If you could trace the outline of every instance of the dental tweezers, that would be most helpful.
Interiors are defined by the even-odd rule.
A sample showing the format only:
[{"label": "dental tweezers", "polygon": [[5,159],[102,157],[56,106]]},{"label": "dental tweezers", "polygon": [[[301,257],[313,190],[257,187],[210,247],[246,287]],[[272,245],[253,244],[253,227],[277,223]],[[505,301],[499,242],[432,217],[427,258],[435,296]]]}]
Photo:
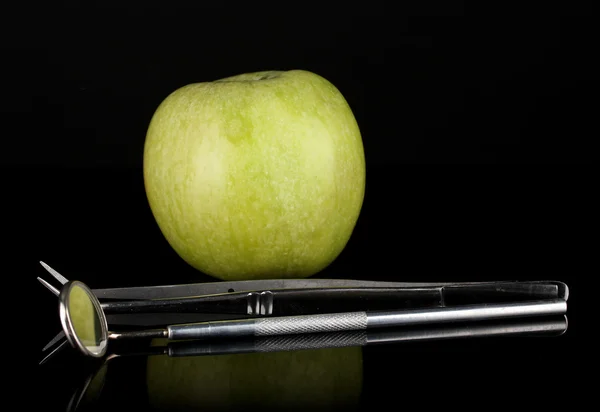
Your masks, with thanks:
[{"label": "dental tweezers", "polygon": [[[567,285],[557,281],[526,281],[460,282],[433,283],[429,282],[389,282],[341,279],[278,279],[274,280],[263,280],[195,283],[187,284],[100,289],[91,290],[101,302],[102,307],[110,323],[120,323],[124,316],[134,314],[148,317],[154,324],[160,319],[155,314],[175,315],[180,322],[188,322],[180,316],[191,315],[190,322],[219,318],[223,319],[244,317],[281,316],[369,310],[433,308],[475,304],[508,303],[545,300],[567,300],[569,292]],[[63,285],[67,279],[42,262],[43,266]],[[47,288],[53,287],[41,279]]]},{"label": "dental tweezers", "polygon": [[[91,291],[101,301],[109,323],[114,324],[142,326],[230,319],[259,316],[306,314],[350,310],[358,306],[363,310],[374,310],[372,306],[392,305],[396,308],[443,308],[473,304],[481,306],[491,305],[497,310],[504,302],[507,310],[519,302],[534,303],[563,301],[565,310],[569,294],[568,285],[558,281],[542,281],[446,282],[440,283],[424,282],[391,282],[327,279],[285,279],[224,282],[213,282],[173,285],[96,289]],[[40,262],[49,273],[63,285],[70,281],[48,266]],[[39,281],[57,296],[61,292],[39,277]],[[65,337],[61,333],[45,347],[44,351]],[[223,309],[230,314],[212,313]],[[186,313],[195,311],[200,307],[201,313]]]}]

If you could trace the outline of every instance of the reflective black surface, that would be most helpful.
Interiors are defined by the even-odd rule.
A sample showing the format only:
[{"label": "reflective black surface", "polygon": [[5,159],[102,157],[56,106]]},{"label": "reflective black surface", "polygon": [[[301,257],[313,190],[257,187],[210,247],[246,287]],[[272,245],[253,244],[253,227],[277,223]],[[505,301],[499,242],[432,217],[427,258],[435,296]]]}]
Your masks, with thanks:
[{"label": "reflective black surface", "polygon": [[[475,396],[465,391],[476,390],[480,396],[512,388],[510,396],[521,396],[520,401],[538,407],[547,401],[536,392],[538,387],[558,387],[565,392],[567,383],[556,380],[566,370],[549,351],[564,349],[564,336],[560,332],[561,318],[535,321],[508,322],[502,327],[507,331],[518,326],[524,329],[544,322],[547,328],[554,326],[554,331],[546,334],[494,337],[467,337],[454,340],[422,340],[433,328],[413,328],[385,331],[372,336],[373,344],[362,348],[357,346],[306,349],[265,353],[242,353],[199,356],[199,347],[207,344],[189,342],[173,344],[171,355],[150,353],[150,346],[143,355],[139,345],[117,345],[119,357],[101,361],[78,363],[76,357],[66,354],[45,365],[45,376],[64,377],[60,389],[54,389],[65,396],[62,401],[79,410],[99,410],[116,406],[140,410],[213,410],[282,409],[353,410],[385,407],[390,402],[398,402],[398,391],[409,391],[407,402],[436,394],[429,404],[443,406],[443,399],[453,396]],[[470,327],[472,332],[486,328],[488,333],[501,326],[497,321]],[[437,327],[437,336],[450,336],[455,326]],[[383,342],[394,338],[407,340],[395,344]],[[238,350],[251,343],[236,342]],[[69,370],[70,375],[59,372],[59,366]],[[325,342],[322,334],[312,341]],[[307,343],[309,337],[295,337]],[[189,355],[195,344],[195,355]],[[221,342],[221,349],[229,344]],[[296,338],[286,338],[288,343]],[[214,350],[220,343],[213,343]]]},{"label": "reflective black surface", "polygon": [[[187,362],[182,358],[132,356],[113,359],[107,365],[104,385],[95,407],[107,409],[109,405],[137,410],[185,410],[189,406],[199,410],[281,408],[318,409],[319,405],[346,410],[353,406],[366,410],[386,408],[393,403],[425,403],[432,407],[445,407],[450,403],[463,403],[468,408],[481,400],[508,407],[516,402],[527,407],[568,406],[576,392],[580,363],[587,355],[580,347],[585,329],[579,314],[584,308],[581,273],[585,263],[586,241],[578,236],[578,225],[585,225],[585,215],[574,211],[585,207],[585,194],[577,184],[563,185],[549,177],[534,187],[522,184],[528,177],[489,172],[482,178],[455,172],[451,176],[435,173],[435,168],[414,180],[406,178],[415,170],[379,169],[371,170],[370,191],[355,233],[343,254],[322,273],[322,277],[412,281],[540,280],[559,279],[570,285],[567,333],[552,337],[484,337],[429,341],[401,342],[363,347],[279,353],[203,356]],[[70,279],[81,279],[91,287],[134,286],[211,280],[185,265],[169,247],[155,225],[145,202],[140,171],[133,169],[116,170],[48,169],[38,175],[37,196],[51,200],[38,209],[32,253],[20,269],[34,298],[37,323],[27,344],[32,364],[42,359],[41,349],[60,329],[57,298],[36,281],[37,276],[51,279],[37,261],[43,259]],[[46,395],[53,410],[63,408],[100,365],[67,349],[35,370],[35,391]],[[404,178],[404,199],[386,203],[388,188]],[[558,192],[573,199],[571,206],[552,201]],[[455,200],[437,204],[438,197]],[[508,205],[517,203],[522,206],[511,209]]]},{"label": "reflective black surface", "polygon": [[[15,347],[5,358],[12,365],[28,365],[17,400],[28,406],[39,401],[41,410],[65,410],[101,365],[67,349],[40,367],[41,349],[60,329],[57,298],[36,281],[37,276],[49,277],[37,262],[42,259],[70,279],[79,279],[93,288],[213,281],[185,264],[167,244],[150,213],[144,192],[141,165],[144,136],[152,114],[165,95],[185,84],[256,70],[302,68],[320,73],[339,87],[355,112],[364,139],[367,163],[367,191],[361,215],[346,250],[319,277],[414,281],[561,280],[570,286],[567,333],[552,337],[493,337],[392,343],[383,345],[278,354],[206,356],[193,359],[135,356],[112,359],[90,385],[99,396],[90,406],[99,410],[284,410],[352,410],[398,410],[577,409],[596,354],[586,351],[584,312],[595,312],[584,292],[594,292],[592,215],[597,183],[588,169],[575,164],[591,161],[588,126],[592,118],[587,72],[592,54],[587,46],[590,24],[566,10],[536,10],[531,16],[518,9],[467,14],[461,2],[399,2],[400,12],[377,2],[326,11],[305,6],[251,4],[254,13],[235,12],[229,2],[187,12],[168,7],[123,10],[91,8],[33,12],[28,20],[39,22],[34,44],[14,33],[2,50],[10,74],[2,103],[5,125],[1,159],[4,256],[16,264],[3,267],[3,279],[7,279],[5,336]],[[512,164],[494,169],[473,164]],[[576,165],[555,167],[546,163],[568,163]],[[23,307],[28,321],[20,322]]]}]

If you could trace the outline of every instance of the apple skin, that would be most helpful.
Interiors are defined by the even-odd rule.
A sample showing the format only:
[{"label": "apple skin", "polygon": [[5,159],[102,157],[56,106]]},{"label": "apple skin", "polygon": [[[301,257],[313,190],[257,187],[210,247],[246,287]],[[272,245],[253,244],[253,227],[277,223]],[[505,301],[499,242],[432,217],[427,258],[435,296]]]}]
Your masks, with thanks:
[{"label": "apple skin", "polygon": [[314,275],[334,261],[345,247],[354,229],[363,203],[366,173],[364,150],[359,128],[349,105],[338,89],[322,76],[303,70],[248,73],[211,82],[191,84],[174,91],[157,108],[148,127],[143,156],[144,183],[151,211],[163,235],[180,257],[199,271],[222,280],[285,278],[304,278]]},{"label": "apple skin", "polygon": [[153,410],[177,411],[226,410],[301,410],[305,411],[326,410],[339,410],[350,411],[359,409],[363,385],[363,360],[361,347],[302,350],[286,352],[256,353],[186,357],[150,356],[147,362],[146,382],[149,404]]}]

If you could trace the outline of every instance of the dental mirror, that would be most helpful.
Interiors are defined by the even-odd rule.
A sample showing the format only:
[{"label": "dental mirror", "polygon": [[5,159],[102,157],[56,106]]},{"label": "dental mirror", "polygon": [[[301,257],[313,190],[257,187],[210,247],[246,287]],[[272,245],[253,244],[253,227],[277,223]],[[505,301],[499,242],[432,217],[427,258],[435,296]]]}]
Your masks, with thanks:
[{"label": "dental mirror", "polygon": [[70,344],[85,354],[94,357],[101,357],[105,355],[109,339],[154,338],[166,338],[170,340],[257,337],[328,332],[359,331],[374,328],[387,328],[400,326],[423,325],[453,322],[463,322],[551,315],[565,315],[568,303],[562,299],[556,299],[494,304],[476,304],[451,307],[441,307],[384,311],[363,311],[231,320],[211,321],[173,325],[162,328],[137,331],[109,332],[105,315],[99,300],[86,285],[79,281],[69,281],[63,288],[59,296],[60,317],[64,332]]},{"label": "dental mirror", "polygon": [[238,354],[297,351],[302,350],[316,350],[329,348],[362,347],[410,342],[420,342],[441,340],[495,337],[548,337],[559,336],[565,333],[568,327],[566,315],[541,319],[520,319],[505,321],[493,321],[474,324],[446,325],[431,327],[423,327],[393,328],[375,331],[357,331],[286,336],[279,336],[215,342],[189,341],[175,342],[164,344],[160,342],[137,351],[132,350],[108,354],[73,394],[69,403],[68,411],[74,411],[82,404],[95,403],[100,397],[107,374],[107,366],[113,359],[134,356],[157,356],[180,357],[214,356]]},{"label": "dental mirror", "polygon": [[60,320],[67,339],[72,346],[77,348],[85,354],[94,357],[102,357],[106,352],[109,334],[107,328],[107,322],[103,311],[98,300],[89,289],[86,285],[78,281],[70,281],[63,287],[59,296],[59,310]]}]

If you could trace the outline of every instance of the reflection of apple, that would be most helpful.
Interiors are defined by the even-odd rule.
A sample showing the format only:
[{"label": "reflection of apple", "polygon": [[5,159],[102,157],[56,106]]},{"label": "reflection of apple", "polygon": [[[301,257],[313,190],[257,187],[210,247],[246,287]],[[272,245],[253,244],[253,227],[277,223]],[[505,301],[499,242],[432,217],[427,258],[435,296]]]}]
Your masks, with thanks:
[{"label": "reflection of apple", "polygon": [[362,348],[358,347],[307,350],[288,352],[256,353],[172,358],[167,356],[152,356],[147,359],[147,386],[150,405],[153,409],[169,411],[202,410],[327,410],[350,410],[358,408],[362,385]]},{"label": "reflection of apple", "polygon": [[144,176],[146,192],[152,212],[167,241],[184,260],[199,270],[220,279],[236,279],[309,277],[330,264],[344,248],[354,228],[363,202],[365,183],[365,162],[361,134],[350,107],[338,89],[325,79],[306,70],[249,73],[212,82],[188,85],[173,92],[158,107],[149,125],[144,150]]},{"label": "reflection of apple", "polygon": [[79,285],[75,283],[70,290],[68,298],[69,310],[69,314],[75,334],[84,346],[95,352],[99,350],[98,334],[96,328],[99,323],[95,308],[87,292]]}]

